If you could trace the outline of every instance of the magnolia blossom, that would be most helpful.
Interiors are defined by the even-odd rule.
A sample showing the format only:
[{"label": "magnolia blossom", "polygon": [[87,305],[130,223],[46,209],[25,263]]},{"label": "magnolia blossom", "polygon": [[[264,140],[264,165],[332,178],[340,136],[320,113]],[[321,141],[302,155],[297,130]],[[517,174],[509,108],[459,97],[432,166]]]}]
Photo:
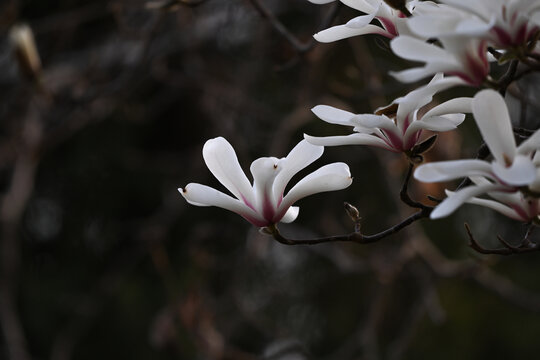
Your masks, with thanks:
[{"label": "magnolia blossom", "polygon": [[540,30],[540,2],[528,0],[440,0],[444,4],[438,5],[425,6],[422,15],[411,19],[408,25],[414,33],[427,37],[437,37],[453,35],[462,35],[486,39],[495,47],[504,48],[519,46],[524,44],[533,39],[534,35]]},{"label": "magnolia blossom", "polygon": [[437,74],[429,84],[416,90],[401,98],[396,99],[392,104],[386,107],[377,109],[375,114],[355,114],[326,105],[318,105],[311,110],[320,118],[330,123],[354,127],[355,133],[344,136],[316,137],[304,135],[307,140],[312,144],[328,146],[345,145],[371,145],[379,147],[395,152],[408,152],[418,143],[423,130],[428,130],[440,132],[453,130],[464,120],[465,115],[460,112],[471,112],[471,98],[456,98],[443,103],[432,108],[422,116],[418,115],[419,110],[432,101],[434,94],[455,85],[462,84],[461,80],[457,78],[443,78],[442,74]]},{"label": "magnolia blossom", "polygon": [[507,192],[512,193],[525,187],[537,184],[540,177],[540,162],[532,158],[538,148],[540,150],[540,131],[536,132],[519,146],[516,146],[509,115],[503,97],[493,90],[483,90],[474,97],[472,104],[472,110],[481,134],[494,159],[490,162],[476,159],[460,160],[431,163],[419,166],[414,174],[416,179],[426,182],[438,182],[451,180],[463,177],[481,176],[488,180],[459,190],[447,197],[431,214],[431,218],[439,218],[449,215],[465,202],[485,193]]},{"label": "magnolia blossom", "polygon": [[[513,192],[497,191],[491,191],[486,194],[493,199],[473,197],[466,200],[466,203],[474,204],[490,208],[512,219],[524,222],[536,221],[539,219],[540,209],[540,198],[528,196],[518,191]],[[483,177],[471,177],[472,182],[478,187],[487,187],[492,184],[490,181]],[[449,197],[455,196],[455,193],[447,190],[446,193]]]},{"label": "magnolia blossom", "polygon": [[424,67],[418,67],[398,72],[390,72],[390,74],[400,81],[405,82],[413,82],[439,72],[449,76],[457,76],[463,80],[466,84],[473,86],[480,86],[486,78],[489,72],[489,65],[487,53],[487,41],[463,36],[456,36],[440,37],[439,40],[443,46],[442,48],[434,44],[430,44],[416,38],[408,36],[399,36],[391,41],[390,45],[394,53],[399,56],[408,60],[418,61],[426,63]]},{"label": "magnolia blossom", "polygon": [[284,158],[266,157],[255,160],[251,165],[250,169],[254,180],[252,185],[241,168],[234,150],[228,141],[220,136],[206,142],[203,148],[203,157],[207,166],[212,173],[236,198],[230,196],[210,187],[196,183],[191,183],[182,188],[178,189],[181,195],[191,204],[199,206],[217,206],[237,213],[256,226],[263,227],[282,222],[291,222],[295,220],[299,211],[298,207],[292,206],[296,201],[309,195],[316,193],[342,189],[347,187],[351,184],[352,180],[348,166],[343,163],[334,163],[321,167],[301,180],[284,196],[285,188],[293,176],[320,157],[324,151],[323,147],[310,144],[303,140]]},{"label": "magnolia blossom", "polygon": [[[378,34],[392,39],[400,34],[412,34],[408,29],[406,23],[406,17],[402,12],[391,7],[382,0],[341,0],[341,2],[350,7],[366,14],[354,18],[345,24],[332,27],[324,30],[314,35],[314,37],[317,41],[327,43],[354,36],[369,34]],[[322,4],[332,2],[333,0],[308,0],[313,3]],[[412,1],[407,4],[407,8],[412,12],[417,1]],[[371,24],[371,23],[375,18],[380,25]]]}]

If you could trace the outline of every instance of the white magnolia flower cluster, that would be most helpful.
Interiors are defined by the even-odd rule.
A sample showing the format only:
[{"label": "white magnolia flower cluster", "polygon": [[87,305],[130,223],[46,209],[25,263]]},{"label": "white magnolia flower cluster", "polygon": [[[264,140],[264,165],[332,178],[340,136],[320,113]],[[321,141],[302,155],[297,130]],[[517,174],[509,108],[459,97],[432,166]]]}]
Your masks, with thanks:
[{"label": "white magnolia flower cluster", "polygon": [[[350,185],[352,181],[348,166],[342,162],[326,165],[304,178],[285,195],[285,188],[292,176],[319,158],[326,146],[351,145],[370,145],[398,153],[403,153],[412,158],[421,154],[426,131],[439,132],[454,130],[463,122],[467,114],[471,112],[493,160],[472,159],[430,163],[419,166],[414,175],[416,179],[426,182],[437,182],[469,177],[471,185],[448,193],[448,197],[431,212],[432,219],[447,216],[466,202],[486,206],[514,219],[525,222],[538,222],[540,211],[540,131],[535,132],[517,146],[510,116],[503,97],[495,90],[480,90],[484,87],[496,88],[503,93],[510,82],[494,81],[489,72],[498,66],[508,66],[508,60],[530,65],[530,58],[540,65],[540,53],[536,50],[540,34],[540,0],[441,0],[437,2],[413,0],[340,0],[346,5],[362,13],[346,23],[328,28],[314,35],[319,42],[331,42],[360,35],[373,34],[388,38],[394,54],[405,59],[420,62],[425,65],[391,73],[400,82],[413,82],[431,76],[431,81],[370,114],[356,114],[326,105],[315,106],[312,110],[317,117],[328,123],[352,127],[353,133],[345,136],[317,137],[308,135],[283,159],[270,157],[257,159],[251,165],[252,185],[242,170],[232,146],[223,138],[210,139],[204,146],[203,157],[209,169],[235,198],[203,185],[192,183],[178,190],[190,204],[201,206],[218,206],[237,213],[256,226],[264,227],[295,220],[299,209],[292,205],[299,199],[314,193],[342,189]],[[473,98],[459,97],[433,106],[433,96],[455,86],[466,86],[480,89]],[[336,0],[308,0],[313,3],[325,4]]]},{"label": "white magnolia flower cluster", "polygon": [[[431,214],[432,219],[447,216],[465,202],[487,206],[515,219],[527,222],[538,220],[540,188],[540,133],[536,132],[516,148],[511,121],[504,99],[494,90],[481,90],[473,99],[459,98],[450,100],[433,108],[418,119],[417,114],[419,109],[429,103],[437,92],[459,85],[479,87],[489,82],[490,65],[488,46],[498,52],[502,60],[523,57],[523,51],[535,44],[540,34],[540,0],[442,0],[437,3],[429,1],[402,1],[412,16],[406,17],[402,12],[393,9],[382,0],[341,0],[344,4],[367,14],[354,19],[346,24],[327,29],[314,36],[324,42],[361,34],[383,34],[368,23],[361,23],[365,20],[377,19],[387,31],[392,51],[397,55],[408,60],[423,62],[425,66],[390,73],[401,82],[412,82],[436,74],[430,83],[393,102],[398,107],[392,118],[379,109],[373,114],[356,115],[327,106],[317,105],[312,111],[324,121],[354,127],[355,133],[347,136],[317,138],[306,136],[309,142],[320,145],[336,145],[357,144],[378,146],[396,152],[408,152],[418,143],[421,130],[444,131],[453,129],[463,121],[464,114],[471,111],[494,160],[490,162],[476,159],[432,163],[419,166],[414,177],[425,182],[437,182],[469,177],[473,185],[454,192],[448,192],[448,197]],[[493,199],[477,198],[485,193]],[[322,1],[309,0],[315,4]]]}]

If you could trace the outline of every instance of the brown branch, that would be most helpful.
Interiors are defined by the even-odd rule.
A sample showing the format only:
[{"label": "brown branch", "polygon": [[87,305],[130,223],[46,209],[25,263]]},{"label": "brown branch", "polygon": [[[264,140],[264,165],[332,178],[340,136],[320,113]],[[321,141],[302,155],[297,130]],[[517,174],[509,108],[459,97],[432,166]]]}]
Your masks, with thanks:
[{"label": "brown branch", "polygon": [[515,80],[515,77],[517,69],[519,62],[518,60],[512,60],[509,65],[507,69],[506,73],[497,80],[497,84],[499,88],[499,92],[503,97],[505,94],[507,89],[511,82]]},{"label": "brown branch", "polygon": [[314,245],[322,243],[335,242],[352,242],[362,244],[374,243],[398,232],[416,221],[429,216],[432,210],[432,207],[426,207],[409,216],[399,223],[381,232],[371,235],[364,235],[359,232],[353,232],[349,234],[325,237],[313,239],[290,239],[283,236],[279,231],[276,224],[262,229],[262,232],[273,236],[275,240],[285,245]]},{"label": "brown branch", "polygon": [[21,265],[20,242],[18,236],[19,226],[24,211],[34,188],[35,175],[39,161],[37,154],[37,144],[41,141],[42,129],[37,109],[33,109],[26,114],[25,122],[22,131],[22,146],[16,158],[9,188],[3,197],[0,206],[1,246],[0,304],[0,321],[10,359],[25,360],[31,359],[24,333],[22,322],[18,315],[17,305],[18,282]]},{"label": "brown branch", "polygon": [[433,207],[425,205],[412,199],[408,193],[408,185],[412,176],[414,165],[411,161],[410,163],[400,192],[400,200],[410,207],[424,210],[431,212],[433,209]]},{"label": "brown branch", "polygon": [[[266,19],[279,34],[296,50],[298,54],[303,54],[311,50],[314,46],[316,42],[313,38],[306,42],[300,41],[268,8],[264,6],[260,0],[248,0],[261,16]],[[337,14],[340,7],[340,2],[336,2],[328,14],[322,22],[320,28],[327,28],[333,21]]]},{"label": "brown branch", "polygon": [[502,237],[498,235],[497,238],[504,248],[490,249],[485,248],[476,241],[469,226],[466,222],[464,225],[468,235],[470,241],[469,246],[476,251],[483,254],[509,255],[532,252],[540,251],[540,247],[537,243],[533,243],[528,239],[532,229],[530,226],[525,236],[521,241],[521,242],[518,246],[514,246],[505,241]]}]

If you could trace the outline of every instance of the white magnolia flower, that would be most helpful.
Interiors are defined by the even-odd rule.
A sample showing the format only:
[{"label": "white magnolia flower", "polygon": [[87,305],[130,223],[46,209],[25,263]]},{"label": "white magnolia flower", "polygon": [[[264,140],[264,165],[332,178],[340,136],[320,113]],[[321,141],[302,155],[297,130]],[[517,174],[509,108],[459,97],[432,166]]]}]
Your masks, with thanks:
[{"label": "white magnolia flower", "polygon": [[503,97],[493,90],[483,90],[474,97],[472,104],[472,110],[481,134],[494,159],[490,162],[476,159],[460,160],[429,163],[418,167],[414,175],[416,179],[426,182],[438,182],[452,180],[463,177],[482,176],[490,181],[485,182],[464,188],[450,195],[432,212],[431,218],[439,218],[449,215],[465,202],[482,194],[496,192],[515,192],[522,187],[536,184],[538,170],[533,159],[533,155],[540,146],[540,131],[535,132],[531,137],[516,147],[510,118]]},{"label": "white magnolia flower", "polygon": [[395,54],[405,59],[422,62],[426,63],[424,67],[419,67],[397,72],[390,72],[390,74],[400,81],[405,82],[413,82],[434,74],[440,72],[450,76],[458,76],[468,84],[474,86],[479,86],[483,83],[489,72],[489,65],[487,53],[487,41],[463,36],[458,36],[440,37],[439,40],[443,47],[427,43],[414,37],[406,36],[400,36],[390,41],[391,48]]},{"label": "white magnolia flower", "polygon": [[[469,198],[466,203],[474,204],[484,206],[492,209],[510,218],[527,223],[531,221],[538,220],[540,212],[540,198],[536,198],[525,195],[518,191],[512,192],[496,191],[486,192],[493,199],[488,199],[476,197]],[[471,177],[472,182],[478,187],[487,187],[492,184],[490,181],[483,177]],[[446,194],[450,197],[455,196],[456,192],[446,191]]]},{"label": "white magnolia flower", "polygon": [[540,2],[531,0],[440,0],[444,4],[427,7],[422,15],[410,20],[409,27],[413,32],[426,37],[437,37],[453,35],[463,35],[486,39],[497,48],[505,48],[519,46],[524,44],[531,40],[540,29]]},{"label": "white magnolia flower", "polygon": [[343,163],[333,163],[322,167],[307,176],[300,181],[284,196],[285,188],[293,176],[320,157],[324,151],[323,147],[310,144],[304,140],[299,143],[285,158],[264,157],[253,161],[250,168],[254,181],[252,185],[241,168],[234,150],[228,141],[220,136],[206,142],[203,148],[203,157],[207,166],[212,173],[236,198],[207,186],[195,183],[191,183],[182,188],[178,189],[182,196],[191,204],[199,206],[217,206],[237,213],[256,226],[263,227],[282,222],[291,222],[295,220],[299,211],[298,207],[291,206],[298,200],[315,193],[344,189],[351,184],[352,180],[348,166]]},{"label": "white magnolia flower", "polygon": [[[317,41],[327,43],[354,36],[369,34],[378,34],[389,38],[393,38],[401,34],[406,34],[413,35],[408,29],[406,23],[406,17],[402,12],[391,7],[382,0],[341,0],[341,2],[350,7],[366,14],[361,16],[355,17],[345,24],[332,27],[324,30],[314,35],[314,37]],[[333,0],[308,0],[313,3],[322,4],[332,2]],[[417,1],[411,1],[405,6],[412,12]],[[370,24],[375,18],[380,25]]]},{"label": "white magnolia flower", "polygon": [[341,145],[371,145],[379,147],[395,152],[408,152],[418,143],[423,130],[428,130],[441,132],[455,129],[464,119],[465,115],[460,112],[471,112],[471,98],[455,98],[434,107],[421,116],[418,115],[419,109],[430,103],[436,93],[453,86],[464,83],[458,78],[443,78],[442,74],[437,74],[429,84],[411,92],[404,97],[396,99],[391,105],[379,109],[373,114],[355,114],[329,106],[323,105],[316,106],[312,110],[319,118],[330,123],[354,127],[355,133],[344,136],[316,137],[304,135],[309,142],[316,145],[332,146]]}]

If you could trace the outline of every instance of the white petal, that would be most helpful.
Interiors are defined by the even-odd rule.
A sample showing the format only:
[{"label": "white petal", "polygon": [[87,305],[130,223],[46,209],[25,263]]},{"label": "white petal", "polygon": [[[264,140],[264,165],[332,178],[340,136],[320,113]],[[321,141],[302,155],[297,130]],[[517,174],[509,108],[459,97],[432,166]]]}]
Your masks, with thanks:
[{"label": "white petal", "polygon": [[468,203],[479,205],[490,208],[506,216],[516,220],[523,220],[515,210],[503,204],[493,200],[477,198],[475,197],[466,202]]},{"label": "white petal", "polygon": [[[444,77],[442,73],[438,73],[431,79],[430,83],[411,92],[404,97],[394,100],[395,103],[399,104],[397,115],[398,118],[404,118],[423,106],[431,102],[435,94],[442,91],[457,85],[463,85],[464,81],[456,76]],[[463,103],[458,103],[468,110],[456,111],[454,112],[470,112],[470,105],[466,108]],[[453,99],[443,104],[452,104]],[[445,114],[453,111],[442,111],[441,114]],[[469,101],[473,101],[471,97]],[[453,106],[457,107],[457,103]],[[442,104],[438,106],[444,106]]]},{"label": "white petal", "polygon": [[459,98],[454,98],[434,107],[424,114],[422,118],[425,120],[431,116],[435,116],[447,114],[464,113],[472,113],[472,98],[466,97],[461,97]]},{"label": "white petal", "polygon": [[537,168],[537,175],[535,180],[529,184],[528,188],[532,191],[538,193],[540,193],[540,168]]},{"label": "white petal", "polygon": [[196,183],[191,183],[182,188],[177,189],[180,193],[190,204],[198,206],[216,206],[239,214],[245,217],[261,219],[254,211],[241,201],[215,189],[208,186]]},{"label": "white petal", "polygon": [[525,154],[529,154],[536,150],[540,149],[540,130],[536,130],[534,134],[529,137],[529,138],[522,142],[518,148],[518,153],[525,155]]},{"label": "white petal", "polygon": [[384,115],[363,114],[359,114],[354,116],[352,120],[354,123],[366,128],[376,128],[387,129],[393,132],[397,131],[396,125],[393,120]]},{"label": "white petal", "polygon": [[293,148],[287,156],[279,162],[278,167],[279,172],[275,179],[273,187],[273,192],[276,199],[281,199],[287,185],[293,176],[323,155],[324,147],[310,143],[306,140],[302,140]]},{"label": "white petal", "polygon": [[206,142],[203,148],[203,157],[207,166],[214,176],[235,196],[239,199],[244,199],[249,202],[253,201],[252,186],[241,168],[234,150],[228,141],[222,137],[217,137]]},{"label": "white petal", "polygon": [[536,177],[536,168],[532,160],[529,156],[517,155],[509,168],[495,161],[492,165],[494,174],[504,183],[517,186],[526,185],[534,181]]},{"label": "white petal", "polygon": [[354,126],[351,120],[355,115],[354,113],[339,109],[331,106],[325,105],[316,105],[311,111],[318,117],[322,120],[329,123],[348,126]]},{"label": "white petal", "polygon": [[294,221],[297,217],[299,213],[299,207],[295,206],[291,206],[287,211],[283,217],[280,221],[281,222],[286,223],[290,223]]},{"label": "white petal", "polygon": [[383,35],[386,34],[385,30],[377,26],[369,24],[362,28],[352,28],[345,25],[338,25],[324,30],[313,35],[316,40],[323,43],[327,43],[355,36],[369,34],[379,34]]},{"label": "white petal", "polygon": [[421,79],[433,74],[424,67],[417,67],[397,72],[393,71],[390,71],[389,74],[399,81],[406,83],[414,82]]},{"label": "white petal", "polygon": [[475,95],[472,104],[472,108],[475,119],[483,138],[497,162],[504,166],[509,161],[513,161],[516,150],[516,146],[511,123],[507,108],[503,98],[499,93],[493,90],[483,90]]},{"label": "white petal", "polygon": [[[423,67],[418,67],[405,70],[398,72],[391,71],[388,73],[399,81],[404,82],[413,82],[421,79],[428,76],[441,72],[450,72],[455,71],[461,67],[452,56],[448,53],[447,59],[440,61],[439,60],[430,62]],[[463,80],[461,83],[465,83]]]},{"label": "white petal", "polygon": [[374,18],[375,17],[375,13],[356,17],[347,22],[345,25],[350,28],[357,29],[362,28],[369,24]]},{"label": "white petal", "polygon": [[[497,201],[509,205],[515,205],[519,206],[521,203],[521,197],[519,192],[506,192],[510,189],[507,189],[507,191],[501,192],[502,191],[494,192],[489,192],[488,195]],[[492,184],[494,183],[483,177],[472,176],[470,178],[473,183],[477,185],[483,185]]]},{"label": "white petal", "polygon": [[394,149],[382,139],[372,135],[360,133],[356,133],[358,134],[354,134],[343,136],[315,137],[304,134],[304,138],[309,142],[316,145],[329,146],[354,145],[368,145],[380,147],[389,150],[394,151]]},{"label": "white petal", "polygon": [[380,6],[383,0],[341,0],[342,3],[356,10],[369,14],[376,12]]},{"label": "white petal", "polygon": [[480,160],[457,160],[451,161],[435,162],[421,165],[415,170],[414,175],[415,178],[423,182],[437,182],[453,180],[461,177],[478,176],[486,176],[492,178],[491,166],[488,162]]},{"label": "white petal", "polygon": [[460,20],[458,16],[452,16],[455,14],[445,14],[441,13],[433,14],[433,13],[427,16],[419,16],[413,17],[409,20],[408,24],[411,30],[416,34],[426,37],[435,37],[444,34],[450,33],[455,29],[456,23]]},{"label": "white petal", "polygon": [[491,191],[495,191],[501,188],[501,185],[497,184],[489,184],[491,185],[475,186],[470,186],[453,193],[448,197],[434,209],[430,216],[431,219],[436,219],[448,216],[464,203],[470,199],[474,197]]},{"label": "white petal", "polygon": [[[489,19],[484,15],[492,13],[491,7],[487,7],[486,4],[481,1],[475,0],[474,1],[468,0],[443,0],[444,3],[465,11],[473,13],[478,16],[485,20]],[[494,1],[490,0],[493,2],[493,8],[494,10],[497,6]]]},{"label": "white petal", "polygon": [[425,129],[440,132],[449,131],[454,129],[464,120],[465,116],[464,114],[451,114],[453,115],[437,116],[432,116],[425,120],[424,119],[415,121],[412,123],[406,131],[405,136],[406,137],[421,129]]},{"label": "white petal", "polygon": [[333,163],[324,166],[315,171],[304,178],[293,187],[284,198],[280,208],[287,208],[293,204],[298,200],[307,196],[317,193],[343,189],[349,186],[352,182],[352,178],[348,166],[344,163]]},{"label": "white petal", "polygon": [[483,21],[473,18],[468,18],[464,19],[456,26],[455,33],[458,34],[474,37],[481,37],[487,33],[493,26],[495,22],[495,17],[491,17],[493,18],[487,22]]},{"label": "white petal", "polygon": [[404,97],[399,98],[393,101],[394,103],[399,104],[396,116],[401,122],[405,120],[409,116],[409,122],[413,121],[413,116],[415,111],[432,101],[433,95],[437,92],[436,88],[429,87],[432,83],[442,78],[443,74],[438,72],[432,79],[428,85],[419,88],[415,90],[410,92]]},{"label": "white petal", "polygon": [[272,189],[274,184],[274,180],[279,172],[278,165],[279,159],[272,157],[266,157],[264,158],[260,158],[252,162],[250,169],[254,180],[253,191],[255,198],[255,203],[254,205],[258,213],[263,214],[264,218],[273,217],[272,210],[274,213],[277,206],[277,200]]},{"label": "white petal", "polygon": [[421,40],[408,36],[400,36],[393,39],[390,43],[391,48],[395,54],[408,60],[412,60],[426,62],[438,61],[445,62],[448,58],[449,54],[443,49],[437,46],[429,44]]}]

